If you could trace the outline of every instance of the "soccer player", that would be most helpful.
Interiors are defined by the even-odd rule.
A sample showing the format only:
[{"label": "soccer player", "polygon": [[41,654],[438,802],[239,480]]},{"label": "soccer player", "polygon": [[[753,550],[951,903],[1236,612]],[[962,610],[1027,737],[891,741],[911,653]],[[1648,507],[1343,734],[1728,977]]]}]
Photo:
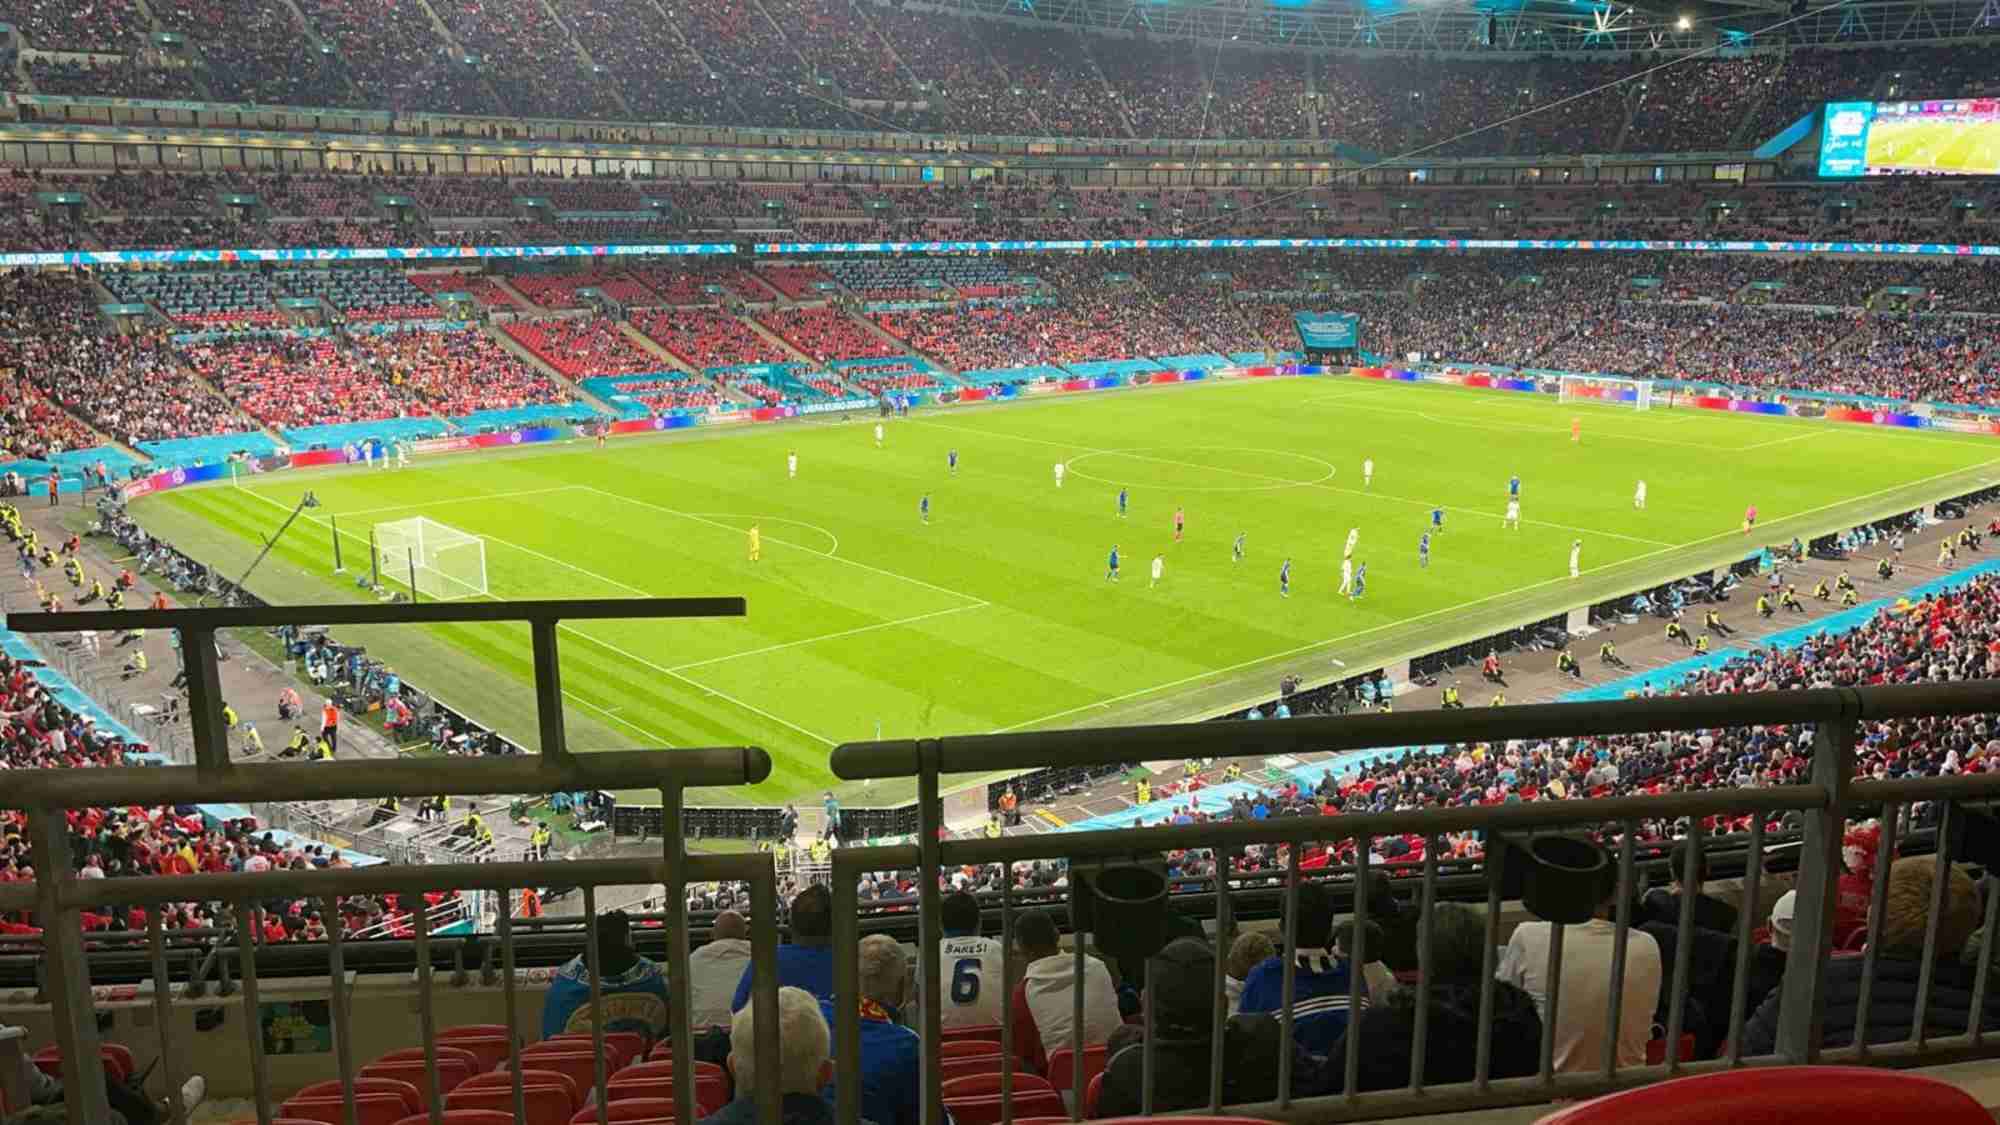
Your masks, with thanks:
[{"label": "soccer player", "polygon": [[1580,563],[1581,539],[1573,540],[1569,556],[1569,573],[1572,580],[1580,576]]},{"label": "soccer player", "polygon": [[1374,464],[1372,457],[1364,459],[1363,467],[1364,488],[1369,487],[1372,483],[1372,477],[1374,469]]},{"label": "soccer player", "polygon": [[1241,562],[1245,556],[1245,545],[1247,532],[1240,532],[1235,538],[1232,547],[1232,562]]},{"label": "soccer player", "polygon": [[1344,595],[1351,593],[1353,582],[1353,561],[1350,557],[1342,559],[1342,578],[1336,593]]},{"label": "soccer player", "polygon": [[[395,443],[397,462],[396,468],[400,470],[408,467],[408,455],[409,447],[407,441],[399,440]],[[604,436],[608,431],[608,422],[599,431],[599,444],[602,448]]]},{"label": "soccer player", "polygon": [[[601,451],[605,448],[609,430],[609,422],[598,425],[595,429],[595,440],[596,448]],[[399,444],[399,456],[400,454],[400,442]]]},{"label": "soccer player", "polygon": [[1517,473],[1510,476],[1508,484],[1508,494],[1510,498],[1518,499],[1520,492],[1520,479]]},{"label": "soccer player", "polygon": [[1636,509],[1642,510],[1646,509],[1647,487],[1645,480],[1639,479],[1636,485],[1633,503]]},{"label": "soccer player", "polygon": [[1902,533],[1898,532],[1891,541],[1891,545],[1896,561],[1900,562],[1901,557],[1905,546],[1905,540]]},{"label": "soccer player", "polygon": [[1365,587],[1366,565],[1364,561],[1357,566],[1354,573],[1353,586],[1350,596],[1350,600],[1358,600],[1365,594]]},{"label": "soccer player", "polygon": [[761,560],[761,533],[760,526],[754,523],[748,531],[748,562],[757,562]]},{"label": "soccer player", "polygon": [[1344,545],[1343,554],[1343,559],[1351,559],[1357,544],[1359,532],[1358,527],[1350,528]]},{"label": "soccer player", "polygon": [[788,475],[788,479],[796,479],[797,471],[798,458],[795,450],[791,450],[787,452],[786,463]]},{"label": "soccer player", "polygon": [[[1121,485],[1117,501],[1117,513],[1119,518],[1123,519],[1127,517],[1129,498],[1129,490]],[[1060,487],[1060,472],[1058,478],[1058,487]]]},{"label": "soccer player", "polygon": [[955,448],[948,449],[948,470],[949,474],[955,476],[958,463],[958,455]]},{"label": "soccer player", "polygon": [[1757,516],[1757,507],[1752,503],[1746,508],[1742,525],[1742,533],[1747,536],[1754,526]]},{"label": "soccer player", "polygon": [[1580,444],[1581,438],[1581,428],[1580,417],[1573,416],[1571,422],[1571,428],[1572,442],[1576,444]]},{"label": "soccer player", "polygon": [[1060,489],[1063,485],[1064,478],[1066,473],[1066,464],[1063,462],[1058,462],[1053,465],[1053,470],[1056,487]]},{"label": "soccer player", "polygon": [[1285,558],[1282,563],[1279,578],[1281,596],[1288,598],[1291,563],[1290,558]]},{"label": "soccer player", "polygon": [[1185,517],[1183,508],[1177,506],[1173,518],[1173,537],[1176,542],[1182,541],[1184,536]]},{"label": "soccer player", "polygon": [[884,426],[879,422],[874,425],[874,435],[875,443],[878,449],[883,446],[884,438]]},{"label": "soccer player", "polygon": [[928,524],[930,512],[930,499],[927,492],[921,496],[919,508],[920,518],[924,524]]},{"label": "soccer player", "polygon": [[1164,565],[1164,554],[1156,554],[1151,564],[1151,572],[1149,588],[1156,587],[1163,577]]},{"label": "soccer player", "polygon": [[1426,531],[1421,537],[1418,547],[1419,563],[1420,568],[1428,568],[1430,556],[1430,534]]},{"label": "soccer player", "polygon": [[1115,544],[1110,548],[1106,581],[1117,581],[1119,577],[1120,555],[1118,546]]},{"label": "soccer player", "polygon": [[1433,534],[1441,534],[1444,523],[1444,509],[1440,506],[1434,506],[1431,515],[1431,526]]},{"label": "soccer player", "polygon": [[1518,499],[1510,498],[1503,516],[1502,524],[1503,530],[1510,527],[1518,531],[1520,527],[1520,507]]}]

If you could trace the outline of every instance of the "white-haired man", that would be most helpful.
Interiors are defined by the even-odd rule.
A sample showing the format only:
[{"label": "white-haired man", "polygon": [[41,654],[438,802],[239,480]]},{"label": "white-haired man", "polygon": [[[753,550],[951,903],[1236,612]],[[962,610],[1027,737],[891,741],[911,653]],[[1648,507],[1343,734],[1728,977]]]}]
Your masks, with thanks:
[{"label": "white-haired man", "polygon": [[830,1032],[817,1000],[807,990],[786,986],[778,991],[778,1074],[762,1076],[755,1071],[755,1004],[747,1005],[732,1017],[728,1063],[737,1095],[732,1102],[702,1120],[700,1125],[757,1125],[756,1095],[759,1080],[777,1083],[781,1098],[782,1125],[831,1125],[833,1110],[820,1091],[832,1077]]},{"label": "white-haired man", "polygon": [[[891,936],[876,934],[864,938],[858,943],[861,1100],[862,1117],[879,1125],[918,1125],[921,1101],[921,1069],[919,1039],[913,1031],[898,1022],[898,1010],[909,984],[908,960],[900,944]],[[821,1002],[830,1026],[837,1017],[833,1002]]]}]

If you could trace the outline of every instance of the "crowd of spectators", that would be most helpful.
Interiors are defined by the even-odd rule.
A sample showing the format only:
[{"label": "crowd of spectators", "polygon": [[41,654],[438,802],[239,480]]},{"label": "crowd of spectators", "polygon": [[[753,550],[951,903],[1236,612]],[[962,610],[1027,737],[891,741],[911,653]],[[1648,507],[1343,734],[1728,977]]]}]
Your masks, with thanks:
[{"label": "crowd of spectators", "polygon": [[664,360],[641,349],[623,332],[618,322],[599,317],[557,319],[515,320],[500,326],[507,335],[565,377],[575,379],[653,371],[668,366]]},{"label": "crowd of spectators", "polygon": [[0,4],[0,19],[14,26],[30,46],[43,50],[104,51],[116,52],[140,46],[149,29],[139,6],[131,0],[104,0],[100,3],[78,4],[62,0],[7,0]]},{"label": "crowd of spectators", "polygon": [[347,353],[331,338],[301,339],[259,336],[188,345],[180,350],[186,362],[260,423],[279,429],[403,417],[421,412],[413,401]]},{"label": "crowd of spectators", "polygon": [[900,354],[898,349],[839,310],[826,306],[775,308],[759,315],[760,321],[787,343],[816,362],[871,358],[884,358]]},{"label": "crowd of spectators", "polygon": [[317,30],[335,45],[357,90],[389,110],[489,114],[500,110],[479,73],[454,56],[435,29],[421,0],[301,0],[301,8]]},{"label": "crowd of spectators", "polygon": [[791,362],[794,358],[753,329],[739,317],[727,313],[695,308],[669,310],[656,309],[634,310],[631,315],[632,324],[670,353],[697,371],[715,367],[751,364]]},{"label": "crowd of spectators", "polygon": [[510,112],[525,117],[600,119],[620,117],[612,76],[594,71],[585,65],[567,31],[549,7],[536,0],[442,0],[431,5],[446,24],[458,45],[481,59],[481,69]]},{"label": "crowd of spectators", "polygon": [[463,329],[446,331],[410,330],[355,335],[351,343],[361,362],[391,386],[410,394],[439,416],[458,417],[476,412],[540,404],[565,405],[571,397],[543,374],[508,353],[481,330]]}]

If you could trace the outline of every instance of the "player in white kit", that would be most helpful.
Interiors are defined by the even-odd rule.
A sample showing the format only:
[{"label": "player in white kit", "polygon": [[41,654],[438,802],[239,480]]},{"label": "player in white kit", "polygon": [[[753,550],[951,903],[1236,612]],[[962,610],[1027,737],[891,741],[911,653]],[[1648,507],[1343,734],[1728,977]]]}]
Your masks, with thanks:
[{"label": "player in white kit", "polygon": [[1359,531],[1357,527],[1351,528],[1346,538],[1343,554],[1343,559],[1351,559],[1353,555],[1358,542]]},{"label": "player in white kit", "polygon": [[1372,458],[1365,458],[1363,464],[1363,471],[1364,487],[1368,487],[1372,482],[1372,477],[1374,469],[1374,463]]},{"label": "player in white kit", "polygon": [[1349,594],[1352,588],[1353,580],[1353,562],[1351,558],[1344,558],[1342,562],[1342,576],[1340,585],[1337,592],[1341,594]]},{"label": "player in white kit", "polygon": [[874,428],[874,436],[875,442],[878,448],[882,447],[884,439],[884,425],[878,422]]},{"label": "player in white kit", "polygon": [[1569,573],[1572,580],[1580,576],[1580,564],[1581,539],[1573,541],[1569,557]]},{"label": "player in white kit", "polygon": [[1647,483],[1642,479],[1637,482],[1633,502],[1636,509],[1646,509]]},{"label": "player in white kit", "polygon": [[1157,586],[1163,577],[1164,563],[1164,556],[1156,554],[1151,563],[1151,580],[1149,584],[1149,588]]},{"label": "player in white kit", "polygon": [[981,915],[976,898],[962,891],[945,896],[940,912],[946,936],[940,946],[940,964],[944,995],[941,1004],[942,1028],[998,1027],[1008,996],[1003,945],[996,939],[979,936]]},{"label": "player in white kit", "polygon": [[1053,471],[1056,487],[1062,488],[1066,470],[1066,463],[1058,462],[1053,465]]},{"label": "player in white kit", "polygon": [[1520,529],[1520,507],[1518,499],[1509,498],[1502,523],[1503,529],[1510,527],[1516,530]]},{"label": "player in white kit", "polygon": [[795,451],[788,451],[786,461],[788,474],[788,478],[796,478],[798,459]]}]

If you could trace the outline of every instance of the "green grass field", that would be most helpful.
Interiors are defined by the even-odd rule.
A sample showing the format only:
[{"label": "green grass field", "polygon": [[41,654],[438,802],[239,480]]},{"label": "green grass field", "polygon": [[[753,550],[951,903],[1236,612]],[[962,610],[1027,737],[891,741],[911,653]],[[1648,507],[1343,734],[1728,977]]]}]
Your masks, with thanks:
[{"label": "green grass field", "polygon": [[1974,175],[2000,175],[2000,120],[1982,120],[1971,124],[1949,123],[1921,118],[1877,117],[1870,126],[1866,159],[1869,168]]},{"label": "green grass field", "polygon": [[[188,551],[235,572],[310,486],[324,504],[293,530],[250,585],[271,600],[321,602],[366,596],[330,573],[329,515],[337,516],[350,561],[365,560],[369,524],[421,514],[486,538],[489,584],[495,597],[745,595],[746,619],[566,626],[563,672],[576,747],[762,744],[778,762],[773,780],[751,792],[698,798],[776,801],[829,786],[828,749],[846,740],[1082,724],[1187,719],[1271,692],[1281,671],[1331,679],[1745,555],[1739,517],[1750,502],[1763,513],[1757,543],[1845,525],[1974,487],[2000,475],[2000,446],[1987,439],[1682,410],[1566,406],[1514,394],[1338,379],[1275,379],[1203,384],[921,413],[889,422],[886,447],[875,448],[871,418],[755,428],[425,461],[406,471],[336,470],[176,491],[134,505],[138,518]],[[536,738],[525,627],[480,626],[439,630],[371,630],[361,639],[409,679],[532,747]],[[1370,580],[1365,601],[1336,597],[1341,543],[1355,526]],[[1428,569],[1417,568],[1416,544],[1433,503],[1450,513]],[[1523,477],[1523,529],[1500,529],[1506,479]],[[1121,583],[1105,582],[1105,556],[1115,542],[1126,560]],[[763,561],[747,562],[745,528],[762,524]],[[1584,577],[1567,577],[1568,545],[1580,537]],[[1278,597],[1282,558],[1293,559],[1293,596]],[[1187,508],[1186,542],[1171,540],[1174,506]],[[1147,588],[1154,553],[1166,556],[1164,583]],[[1114,514],[1119,485],[1132,489],[1129,519]],[[1649,481],[1649,509],[1633,510],[1634,483]],[[1246,531],[1249,558],[1233,564],[1229,544]],[[1377,462],[1373,487],[1360,487],[1363,457]],[[799,452],[799,479],[785,478],[786,450]],[[1583,418],[1583,443],[1569,441],[1571,416]],[[1054,487],[1055,462],[1071,466],[1065,488]],[[922,494],[933,498],[930,524],[917,518]]]}]

